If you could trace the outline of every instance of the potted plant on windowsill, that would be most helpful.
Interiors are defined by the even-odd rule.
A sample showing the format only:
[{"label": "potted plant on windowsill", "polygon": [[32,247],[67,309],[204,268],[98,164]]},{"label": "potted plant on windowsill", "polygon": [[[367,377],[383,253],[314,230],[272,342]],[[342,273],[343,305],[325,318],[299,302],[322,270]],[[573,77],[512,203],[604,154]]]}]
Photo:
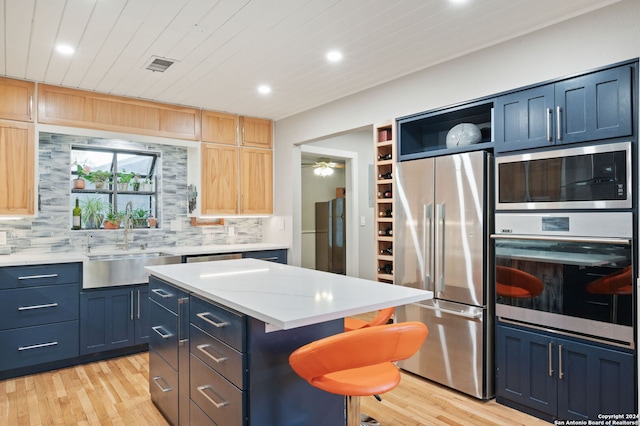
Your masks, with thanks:
[{"label": "potted plant on windowsill", "polygon": [[133,210],[133,217],[132,215],[133,223],[133,227],[136,228],[145,228],[148,226],[147,223],[147,217],[148,219],[147,211],[141,208],[140,208]]},{"label": "potted plant on windowsill", "polygon": [[152,182],[150,178],[149,179],[148,177],[144,179],[140,186],[140,191],[147,192],[152,192],[153,188]]},{"label": "potted plant on windowsill", "polygon": [[136,175],[132,172],[128,172],[124,169],[116,175],[119,177],[117,178],[118,190],[120,192],[128,191],[128,188],[129,184],[134,177]]},{"label": "potted plant on windowsill", "polygon": [[95,184],[95,189],[105,189],[105,184],[109,181],[113,174],[107,171],[97,170],[89,173],[87,176],[88,181]]},{"label": "potted plant on windowsill", "polygon": [[104,223],[103,225],[105,229],[119,229],[124,213],[122,212],[117,212],[113,210],[113,206],[112,205],[105,217]]},{"label": "potted plant on windowsill", "polygon": [[107,208],[107,203],[100,198],[96,197],[89,197],[91,198],[84,199],[80,201],[80,205],[82,212],[82,223],[85,229],[98,229],[103,222],[104,214]]},{"label": "potted plant on windowsill", "polygon": [[76,169],[77,176],[73,181],[73,188],[76,189],[84,189],[85,187],[85,178],[89,179],[88,178],[89,173],[90,175],[89,169],[85,167],[78,164],[76,164],[77,168]]}]

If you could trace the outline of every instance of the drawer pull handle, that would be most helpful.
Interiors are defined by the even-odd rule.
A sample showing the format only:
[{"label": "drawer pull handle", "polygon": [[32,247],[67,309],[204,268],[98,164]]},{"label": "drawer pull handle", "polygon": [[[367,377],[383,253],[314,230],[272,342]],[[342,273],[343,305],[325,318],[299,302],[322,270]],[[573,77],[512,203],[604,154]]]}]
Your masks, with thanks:
[{"label": "drawer pull handle", "polygon": [[51,342],[47,343],[32,345],[28,346],[18,347],[18,351],[23,351],[33,349],[45,348],[46,347],[55,346],[59,344],[56,340],[55,342]]},{"label": "drawer pull handle", "polygon": [[54,278],[58,277],[58,274],[45,274],[41,275],[23,276],[18,277],[18,280],[24,280],[37,279],[50,278]]},{"label": "drawer pull handle", "polygon": [[[160,376],[157,376],[152,379],[156,385],[160,388],[163,393],[169,392],[173,390],[173,387],[169,386],[169,385],[164,378]],[[160,379],[166,386],[164,387],[159,383]]]},{"label": "drawer pull handle", "polygon": [[[207,400],[217,408],[221,408],[229,404],[228,402],[224,401],[219,403],[214,400],[205,393],[205,390],[210,389],[211,389],[211,385],[205,385],[197,387],[197,389]],[[212,392],[213,394],[213,389]]]},{"label": "drawer pull handle", "polygon": [[218,358],[214,357],[212,354],[205,350],[207,348],[212,346],[209,344],[204,344],[202,345],[198,345],[197,348],[199,350],[206,355],[216,363],[220,363],[225,361],[229,358],[228,357],[224,357]]},{"label": "drawer pull handle", "polygon": [[52,303],[48,304],[38,305],[26,306],[18,307],[18,311],[26,311],[30,310],[46,308],[57,307],[59,303]]},{"label": "drawer pull handle", "polygon": [[166,290],[160,289],[152,289],[151,291],[159,296],[163,298],[167,298],[172,297],[172,294],[165,291]]},{"label": "drawer pull handle", "polygon": [[225,321],[220,322],[216,322],[212,320],[207,318],[207,315],[213,315],[209,312],[205,312],[203,313],[198,313],[197,316],[206,322],[218,328],[221,328],[226,326],[230,323]]},{"label": "drawer pull handle", "polygon": [[171,333],[166,332],[162,332],[165,330],[162,330],[162,326],[156,326],[152,327],[153,332],[154,331],[164,339],[168,339],[174,335]]}]

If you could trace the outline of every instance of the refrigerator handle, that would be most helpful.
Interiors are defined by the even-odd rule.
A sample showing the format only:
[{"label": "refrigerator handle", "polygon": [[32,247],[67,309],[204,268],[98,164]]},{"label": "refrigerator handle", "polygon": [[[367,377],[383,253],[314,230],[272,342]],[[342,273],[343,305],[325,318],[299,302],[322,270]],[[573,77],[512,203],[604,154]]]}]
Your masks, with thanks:
[{"label": "refrigerator handle", "polygon": [[454,310],[441,307],[437,306],[421,304],[414,304],[421,308],[438,312],[442,312],[448,314],[465,318],[472,319],[478,319],[482,318],[483,314],[482,312],[470,312]]},{"label": "refrigerator handle", "polygon": [[445,226],[445,204],[436,204],[436,215],[435,219],[436,223],[436,244],[434,250],[438,268],[435,285],[435,290],[436,294],[444,292],[445,282],[445,258],[444,254],[445,242],[445,234],[444,230]]},{"label": "refrigerator handle", "polygon": [[432,204],[425,204],[423,207],[423,247],[424,259],[423,259],[426,270],[424,280],[424,289],[431,289],[433,284],[433,247],[432,230],[433,208]]}]

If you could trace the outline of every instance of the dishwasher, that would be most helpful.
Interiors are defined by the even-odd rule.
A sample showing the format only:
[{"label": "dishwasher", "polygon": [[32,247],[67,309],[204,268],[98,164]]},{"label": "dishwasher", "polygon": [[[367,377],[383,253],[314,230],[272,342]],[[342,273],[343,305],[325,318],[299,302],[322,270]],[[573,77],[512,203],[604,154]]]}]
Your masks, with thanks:
[{"label": "dishwasher", "polygon": [[202,255],[186,256],[186,263],[206,262],[211,261],[215,261],[237,259],[242,259],[242,253],[231,253],[229,254]]}]

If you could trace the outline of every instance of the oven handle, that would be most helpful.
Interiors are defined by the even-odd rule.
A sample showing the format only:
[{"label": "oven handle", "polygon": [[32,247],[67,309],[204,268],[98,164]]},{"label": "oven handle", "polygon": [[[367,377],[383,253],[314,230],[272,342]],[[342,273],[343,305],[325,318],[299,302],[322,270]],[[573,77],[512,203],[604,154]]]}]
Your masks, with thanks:
[{"label": "oven handle", "polygon": [[589,237],[555,236],[546,236],[524,235],[515,235],[511,234],[507,235],[503,234],[493,234],[489,237],[492,239],[510,239],[529,240],[550,241],[573,242],[594,243],[617,244],[622,244],[627,245],[631,244],[631,240],[624,238],[605,238]]}]

